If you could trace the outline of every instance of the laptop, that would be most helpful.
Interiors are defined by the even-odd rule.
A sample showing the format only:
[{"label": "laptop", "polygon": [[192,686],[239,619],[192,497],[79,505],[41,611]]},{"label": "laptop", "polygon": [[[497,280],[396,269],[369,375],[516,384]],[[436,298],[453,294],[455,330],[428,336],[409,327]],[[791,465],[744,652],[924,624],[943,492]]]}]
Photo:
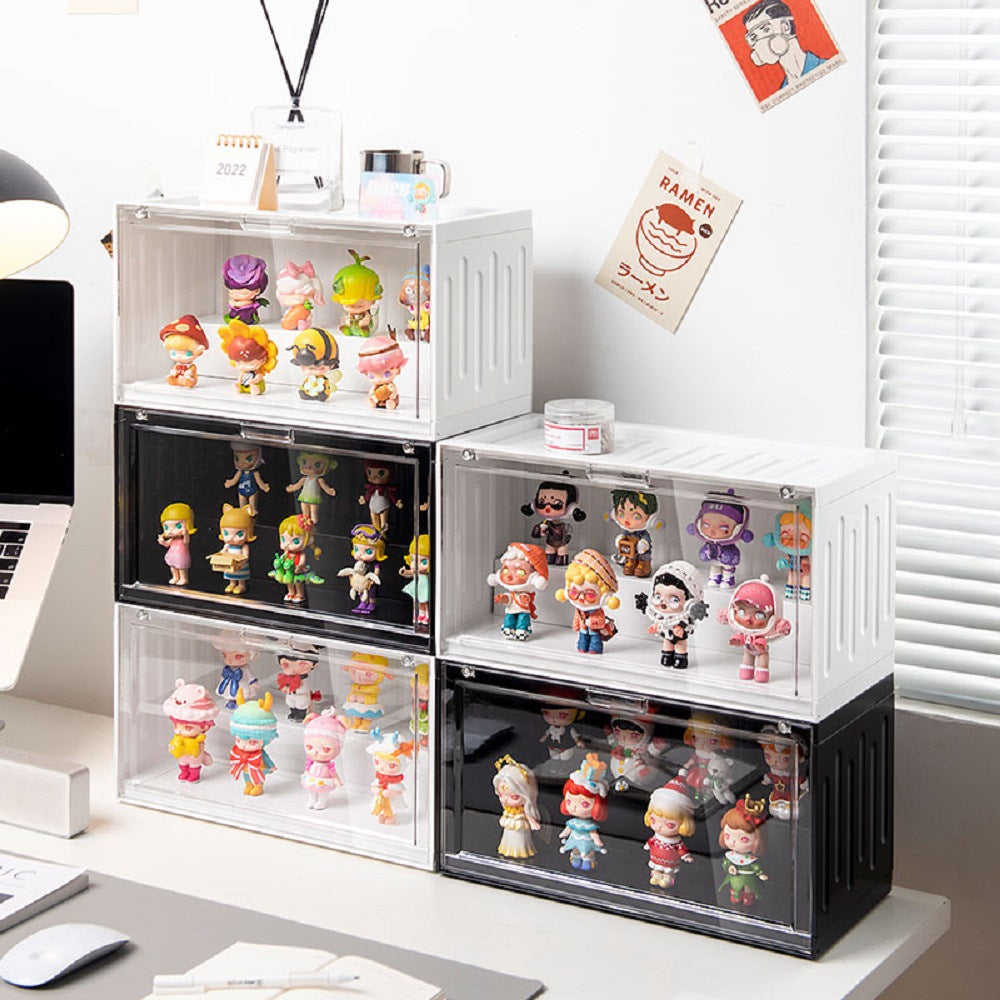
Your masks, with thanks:
[{"label": "laptop", "polygon": [[0,391],[0,691],[14,687],[69,523],[74,494],[74,302],[72,285],[63,281],[0,279],[0,339],[8,340],[4,354],[8,370]]}]

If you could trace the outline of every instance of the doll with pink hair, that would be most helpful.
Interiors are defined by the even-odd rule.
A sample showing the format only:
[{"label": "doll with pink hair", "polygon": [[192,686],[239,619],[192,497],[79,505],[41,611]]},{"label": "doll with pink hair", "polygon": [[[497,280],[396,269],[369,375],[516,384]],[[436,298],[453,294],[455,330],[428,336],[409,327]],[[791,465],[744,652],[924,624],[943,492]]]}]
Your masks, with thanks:
[{"label": "doll with pink hair", "polygon": [[301,331],[312,326],[311,315],[315,308],[325,304],[321,282],[311,262],[307,260],[301,267],[292,261],[287,262],[279,273],[276,284],[276,296],[279,303],[285,310],[281,322],[282,329]]},{"label": "doll with pink hair", "polygon": [[357,366],[359,372],[371,382],[368,397],[372,408],[396,409],[399,405],[399,395],[395,381],[408,361],[394,337],[379,335],[369,339],[359,352]]},{"label": "doll with pink hair", "polygon": [[792,629],[791,623],[782,617],[781,599],[765,574],[759,578],[745,581],[734,590],[726,608],[719,611],[718,618],[720,623],[730,625],[735,631],[728,644],[744,649],[739,674],[740,680],[752,680],[758,683],[766,683],[770,680],[769,663],[769,643],[789,635]]},{"label": "doll with pink hair", "polygon": [[200,780],[201,767],[212,765],[213,759],[204,746],[207,733],[214,725],[220,709],[202,685],[186,683],[183,679],[176,679],[174,692],[163,702],[163,710],[174,726],[174,734],[168,746],[169,752],[177,761],[179,768],[178,780],[195,783]]},{"label": "doll with pink hair", "polygon": [[307,808],[313,810],[325,810],[330,795],[344,784],[337,771],[335,762],[341,751],[347,727],[331,707],[320,714],[309,714],[305,719],[303,734],[304,747],[307,760],[306,766],[301,776],[301,783],[308,795]]}]

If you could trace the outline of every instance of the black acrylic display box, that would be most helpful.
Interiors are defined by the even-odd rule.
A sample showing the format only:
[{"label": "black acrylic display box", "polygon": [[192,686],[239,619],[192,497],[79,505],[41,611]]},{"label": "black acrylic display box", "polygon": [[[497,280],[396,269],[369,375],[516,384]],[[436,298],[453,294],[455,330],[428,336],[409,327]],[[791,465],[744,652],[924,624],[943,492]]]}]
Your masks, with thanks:
[{"label": "black acrylic display box", "polygon": [[[649,697],[640,692],[594,688],[445,661],[439,718],[442,825],[439,866],[447,874],[807,957],[817,957],[890,891],[893,858],[893,684],[888,676],[821,722],[800,722]],[[565,782],[590,754],[596,754],[609,781],[607,816],[598,826],[607,854],[596,854],[593,870],[573,867],[571,853],[560,853],[560,834],[568,818],[560,812]],[[647,812],[653,792],[678,777],[692,799],[694,830],[684,841],[691,857],[666,878],[649,867]],[[502,809],[492,784],[506,755],[535,774],[540,830],[531,834],[534,857],[500,856]],[[759,897],[741,892],[734,903],[719,834],[737,801],[763,811],[764,848],[758,859],[768,880],[755,882]]]},{"label": "black acrylic display box", "polygon": [[[429,445],[297,428],[279,428],[204,417],[190,417],[130,407],[116,407],[117,516],[116,594],[119,601],[251,624],[277,624],[292,629],[303,628],[336,638],[426,652],[433,651],[433,569],[427,576],[429,606],[424,617],[405,589],[412,579],[401,574],[416,538],[428,544],[433,452]],[[300,460],[304,454],[322,457],[324,483],[336,493],[331,497],[320,489],[313,540],[307,553],[311,574],[324,582],[306,582],[303,602],[286,602],[287,586],[270,576],[279,547],[279,527],[285,518],[303,513],[299,492],[289,493],[286,488],[301,479]],[[240,506],[238,485],[225,486],[236,474],[234,451],[257,447],[263,460],[258,471],[270,489],[255,496],[256,509],[245,593],[226,593],[229,579],[214,555],[221,550],[220,525],[224,505]],[[384,553],[367,568],[377,567],[379,580],[371,613],[357,614],[358,600],[351,597],[351,580],[338,574],[353,565],[352,528],[373,522],[369,500],[365,501],[366,463],[390,469]],[[190,566],[187,585],[172,585],[166,548],[157,543],[165,508],[183,502],[193,510],[196,532],[190,536]]]}]

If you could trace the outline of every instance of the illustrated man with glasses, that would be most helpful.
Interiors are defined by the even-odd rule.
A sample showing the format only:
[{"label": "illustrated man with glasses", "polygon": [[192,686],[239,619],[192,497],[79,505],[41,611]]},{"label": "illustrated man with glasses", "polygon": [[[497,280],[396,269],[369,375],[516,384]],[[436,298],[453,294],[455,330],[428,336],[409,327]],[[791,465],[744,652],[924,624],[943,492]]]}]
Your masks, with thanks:
[{"label": "illustrated man with glasses", "polygon": [[783,89],[796,82],[826,61],[815,54],[803,49],[798,40],[793,15],[787,4],[781,0],[762,0],[747,10],[743,17],[746,41],[754,64],[758,66],[780,64],[786,75],[779,89]]}]

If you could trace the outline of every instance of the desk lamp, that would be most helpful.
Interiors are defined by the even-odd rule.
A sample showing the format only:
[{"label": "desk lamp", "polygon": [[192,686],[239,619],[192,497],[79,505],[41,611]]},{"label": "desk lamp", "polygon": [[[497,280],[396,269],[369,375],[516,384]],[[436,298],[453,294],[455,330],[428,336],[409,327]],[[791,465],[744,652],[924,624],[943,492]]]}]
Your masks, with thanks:
[{"label": "desk lamp", "polygon": [[69,217],[60,199],[49,183],[30,165],[9,152],[0,149],[0,279],[7,277],[43,259],[61,244],[69,230]]}]

